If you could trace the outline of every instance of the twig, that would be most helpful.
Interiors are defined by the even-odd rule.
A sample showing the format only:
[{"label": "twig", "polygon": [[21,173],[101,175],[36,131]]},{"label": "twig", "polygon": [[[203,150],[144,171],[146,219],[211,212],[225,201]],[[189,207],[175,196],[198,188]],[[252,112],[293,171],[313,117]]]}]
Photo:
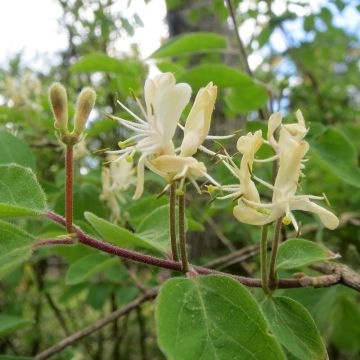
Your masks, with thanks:
[{"label": "twig", "polygon": [[66,245],[75,243],[73,242],[75,241],[71,238],[70,237],[66,238],[60,238],[48,239],[40,240],[36,241],[33,245],[34,248],[46,245],[53,245],[66,244]]},{"label": "twig", "polygon": [[66,322],[65,318],[60,310],[53,300],[50,294],[51,293],[46,292],[45,295],[45,296],[50,307],[53,311],[58,321],[66,336],[68,336],[70,333],[69,329]]},{"label": "twig", "polygon": [[[182,264],[171,260],[157,258],[157,257],[142,254],[138,252],[118,247],[113,245],[91,237],[74,225],[74,230],[77,235],[80,242],[86,245],[108,253],[114,255],[141,263],[172,270],[182,272]],[[342,281],[342,278],[337,279],[330,274],[328,277],[328,281],[318,281],[317,277],[311,277],[303,276],[300,280],[299,278],[291,279],[279,279],[277,285],[278,288],[289,288],[329,286],[335,285],[341,283],[350,287],[355,288]],[[192,265],[191,267],[200,275],[215,274],[229,276],[246,286],[253,287],[262,287],[262,283],[261,279],[252,278],[230,274],[204,267]],[[47,214],[48,218],[64,226],[65,226],[65,219],[59,215],[48,210]]]},{"label": "twig", "polygon": [[213,219],[209,217],[206,217],[206,221],[214,231],[219,240],[231,251],[235,251],[235,247],[234,246],[231,242],[223,233],[216,223],[215,223]]},{"label": "twig", "polygon": [[113,312],[108,316],[100,320],[94,324],[90,325],[66,338],[62,340],[58,343],[51,347],[38,354],[34,359],[39,360],[47,359],[83,338],[99,330],[105,326],[111,323],[115,320],[122,316],[127,314],[139,306],[143,303],[156,297],[159,288],[154,288],[149,291],[128,304]]},{"label": "twig", "polygon": [[141,357],[142,360],[146,360],[147,359],[146,340],[146,331],[144,319],[141,309],[140,305],[139,307],[136,308],[136,312],[139,329],[139,341]]},{"label": "twig", "polygon": [[269,293],[268,280],[267,282],[268,277],[267,270],[267,247],[268,229],[268,225],[263,225],[262,230],[261,242],[260,251],[260,265],[261,269],[262,287],[265,293],[267,294]]}]

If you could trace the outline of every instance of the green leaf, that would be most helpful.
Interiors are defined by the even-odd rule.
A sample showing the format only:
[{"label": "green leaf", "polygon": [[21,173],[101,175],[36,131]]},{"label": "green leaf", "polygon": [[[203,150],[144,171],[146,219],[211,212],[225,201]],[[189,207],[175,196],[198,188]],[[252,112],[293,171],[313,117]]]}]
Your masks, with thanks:
[{"label": "green leaf", "polygon": [[8,272],[12,270],[30,257],[32,252],[32,248],[31,247],[35,239],[29,234],[25,232],[16,226],[12,224],[0,220],[0,279],[4,277]]},{"label": "green leaf", "polygon": [[197,32],[178,36],[170,39],[157,50],[149,57],[154,58],[164,58],[187,54],[191,55],[195,53],[213,50],[225,49],[228,46],[224,37],[218,34],[209,32]]},{"label": "green leaf", "polygon": [[197,66],[190,69],[178,78],[178,82],[185,82],[190,84],[193,88],[195,90],[207,85],[211,81],[216,85],[222,88],[231,87],[245,87],[249,85],[253,84],[252,79],[247,75],[237,70],[227,66],[219,64],[205,64]]},{"label": "green leaf", "polygon": [[14,332],[22,328],[31,324],[32,324],[32,320],[15,316],[3,314],[0,314],[0,336],[5,336]]},{"label": "green leaf", "polygon": [[360,326],[359,328],[360,320],[360,313],[359,306],[356,302],[346,297],[342,297],[337,302],[334,311],[331,315],[333,324],[332,326],[330,338],[337,348],[350,353],[358,354],[360,350]]},{"label": "green leaf", "polygon": [[0,131],[0,164],[6,164],[13,163],[34,169],[35,167],[35,160],[31,149],[22,141],[15,136],[8,132],[4,131]]},{"label": "green leaf", "polygon": [[111,223],[89,212],[85,212],[84,216],[87,220],[101,236],[103,240],[118,246],[125,247],[132,247],[136,246],[148,249],[162,251],[160,248],[126,229]]},{"label": "green leaf", "polygon": [[78,62],[71,66],[71,70],[74,72],[103,72],[108,73],[123,74],[124,76],[135,75],[138,71],[140,66],[137,62],[130,60],[120,60],[109,56],[103,53],[96,53],[83,56]]},{"label": "green leaf", "polygon": [[316,138],[311,140],[310,142],[312,146],[312,152],[321,163],[331,172],[346,183],[356,187],[360,187],[360,170],[357,164],[357,156],[355,148],[344,134],[335,128],[329,128]]},{"label": "green leaf", "polygon": [[246,113],[258,109],[266,104],[268,97],[267,91],[262,87],[254,83],[250,83],[245,86],[238,87],[231,89],[230,92],[226,95],[225,100],[229,107],[231,111],[242,113]]},{"label": "green leaf", "polygon": [[208,360],[249,359],[265,360],[280,359],[285,359],[277,342],[269,333],[266,322],[257,303],[252,296],[241,284],[226,276],[210,275],[206,276],[198,276],[194,279],[174,278],[166,282],[162,287],[158,296],[156,312],[157,328],[159,346],[169,359],[178,360],[193,360],[204,359]]},{"label": "green leaf", "polygon": [[303,305],[292,299],[285,297],[268,297],[262,304],[262,308],[270,326],[271,330],[279,342],[291,353],[302,360],[323,360],[327,359],[326,349],[320,335],[315,323],[310,314]]},{"label": "green leaf", "polygon": [[151,212],[146,216],[144,218],[137,228],[137,234],[143,239],[145,239],[163,252],[170,252],[170,236],[169,221],[170,223],[169,205],[164,205],[159,207]]},{"label": "green leaf", "polygon": [[0,201],[0,218],[34,215],[41,215],[44,211],[46,207],[46,202],[45,195],[32,171],[30,169],[19,166],[19,165],[12,164],[10,165],[0,165],[0,192],[1,196]]},{"label": "green leaf", "polygon": [[105,255],[100,253],[95,254],[87,255],[74,263],[69,267],[66,273],[65,280],[66,285],[75,285],[86,281],[96,274],[116,264],[119,260],[116,258]]},{"label": "green leaf", "polygon": [[332,252],[328,249],[321,245],[308,240],[302,239],[289,239],[280,245],[278,250],[277,259],[277,269],[292,269],[300,267],[321,261],[325,261],[338,258],[340,256]]}]

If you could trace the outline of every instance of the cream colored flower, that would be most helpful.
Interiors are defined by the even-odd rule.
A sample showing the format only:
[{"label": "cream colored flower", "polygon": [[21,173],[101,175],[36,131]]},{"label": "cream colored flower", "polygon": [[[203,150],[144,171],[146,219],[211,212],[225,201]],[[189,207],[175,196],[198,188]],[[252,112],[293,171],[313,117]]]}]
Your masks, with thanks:
[{"label": "cream colored flower", "polygon": [[146,120],[140,118],[120,103],[122,107],[126,110],[138,121],[137,123],[115,117],[121,124],[134,131],[137,134],[119,145],[125,149],[108,152],[114,154],[119,154],[121,158],[131,156],[137,151],[141,153],[137,167],[137,186],[134,198],[139,198],[143,190],[144,182],[144,172],[145,166],[166,179],[169,182],[180,178],[187,177],[194,183],[197,177],[205,176],[216,183],[207,173],[205,165],[192,157],[208,135],[213,110],[217,92],[217,88],[211,83],[199,90],[192,108],[186,121],[184,132],[184,139],[178,155],[172,140],[180,119],[181,114],[190,99],[191,89],[189,85],[184,83],[176,84],[174,76],[170,73],[163,73],[151,80],[146,81],[144,89],[146,108],[145,110],[138,99],[136,100]]},{"label": "cream colored flower", "polygon": [[[298,225],[293,213],[294,210],[301,210],[317,214],[322,222],[327,228],[332,229],[336,228],[339,223],[338,218],[328,210],[312,202],[311,200],[320,200],[324,197],[309,195],[296,195],[297,190],[302,169],[304,168],[304,158],[309,149],[309,145],[304,139],[307,132],[302,114],[299,110],[296,114],[297,119],[297,123],[291,124],[281,125],[281,115],[277,113],[272,115],[269,120],[268,135],[268,142],[273,148],[277,155],[268,160],[278,160],[279,166],[274,185],[269,184],[252,174],[251,177],[271,189],[273,194],[271,203],[265,204],[261,202],[254,184],[249,178],[255,153],[258,148],[254,146],[254,141],[250,141],[255,135],[248,135],[239,139],[241,144],[239,150],[243,155],[241,164],[246,163],[249,168],[249,172],[240,169],[238,176],[240,183],[241,197],[238,201],[238,205],[234,209],[234,215],[241,222],[256,225],[265,225],[282,217],[285,224],[292,223],[295,229],[298,230]],[[280,130],[279,141],[275,139],[274,133],[279,126],[281,126]]]}]

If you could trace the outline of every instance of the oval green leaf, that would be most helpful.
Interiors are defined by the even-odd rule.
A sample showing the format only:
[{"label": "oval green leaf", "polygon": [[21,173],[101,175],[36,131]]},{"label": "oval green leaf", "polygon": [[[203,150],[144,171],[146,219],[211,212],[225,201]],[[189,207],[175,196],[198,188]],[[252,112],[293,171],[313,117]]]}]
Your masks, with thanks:
[{"label": "oval green leaf", "polygon": [[321,245],[308,240],[302,239],[289,239],[280,245],[278,250],[276,267],[279,269],[292,269],[300,267],[321,261],[325,261],[338,258],[341,256],[332,252],[328,249]]},{"label": "oval green leaf", "polygon": [[192,33],[178,36],[173,38],[169,40],[164,44],[149,57],[152,58],[164,58],[182,55],[187,54],[191,54],[213,50],[225,49],[227,47],[227,43],[224,37],[218,34],[209,32],[199,32],[197,33]]},{"label": "oval green leaf", "polygon": [[279,342],[291,353],[301,360],[323,360],[327,359],[327,352],[315,323],[310,314],[302,304],[292,299],[285,297],[268,297],[262,304],[262,308],[270,326],[271,330]]},{"label": "oval green leaf", "polygon": [[227,66],[219,64],[204,64],[202,65],[196,66],[183,73],[178,79],[179,82],[184,82],[188,83],[196,90],[207,85],[211,81],[216,85],[222,88],[231,87],[238,87],[247,86],[253,83],[252,79],[247,75],[237,70]]},{"label": "oval green leaf", "polygon": [[41,215],[44,211],[46,207],[46,200],[45,195],[34,174],[31,170],[12,163],[11,165],[0,165],[0,192],[1,196],[0,201],[0,218],[15,217],[33,215]]},{"label": "oval green leaf", "polygon": [[8,132],[4,131],[0,131],[0,164],[5,164],[14,163],[22,166],[29,167],[33,169],[35,168],[35,160],[31,149],[25,143],[15,136]]},{"label": "oval green leaf", "polygon": [[159,346],[169,359],[178,360],[195,360],[204,359],[208,360],[249,359],[266,360],[285,359],[279,345],[273,336],[269,334],[266,322],[257,303],[250,293],[240,284],[227,276],[209,275],[207,276],[199,276],[194,279],[174,278],[168,281],[162,286],[157,301],[156,315]]},{"label": "oval green leaf", "polygon": [[35,239],[29,234],[14,225],[0,220],[0,279],[4,277],[5,275],[30,257],[32,252],[32,245]]},{"label": "oval green leaf", "polygon": [[66,273],[65,280],[66,285],[74,285],[79,284],[86,281],[96,274],[105,270],[110,267],[119,262],[118,258],[110,257],[106,255],[99,253],[87,255],[72,264],[68,269]]},{"label": "oval green leaf", "polygon": [[101,236],[103,240],[118,246],[125,247],[138,247],[160,251],[162,251],[162,249],[146,239],[133,233],[126,229],[111,223],[106,220],[99,217],[89,212],[85,212],[84,216],[87,220]]}]

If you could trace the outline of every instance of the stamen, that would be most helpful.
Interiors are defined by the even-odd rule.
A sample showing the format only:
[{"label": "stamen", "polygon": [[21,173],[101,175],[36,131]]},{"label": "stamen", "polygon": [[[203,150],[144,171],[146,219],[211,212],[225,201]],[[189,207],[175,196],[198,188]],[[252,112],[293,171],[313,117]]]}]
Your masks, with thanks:
[{"label": "stamen", "polygon": [[271,184],[265,181],[260,178],[256,177],[258,176],[253,175],[252,177],[257,181],[263,185],[271,190],[274,190],[274,186]]},{"label": "stamen", "polygon": [[143,124],[147,126],[148,126],[148,123],[142,119],[137,115],[134,113],[119,100],[117,100],[117,103],[126,111],[142,124]]},{"label": "stamen", "polygon": [[271,162],[275,160],[279,159],[279,155],[274,155],[274,156],[264,159],[254,159],[255,162],[260,163],[264,163]]}]

